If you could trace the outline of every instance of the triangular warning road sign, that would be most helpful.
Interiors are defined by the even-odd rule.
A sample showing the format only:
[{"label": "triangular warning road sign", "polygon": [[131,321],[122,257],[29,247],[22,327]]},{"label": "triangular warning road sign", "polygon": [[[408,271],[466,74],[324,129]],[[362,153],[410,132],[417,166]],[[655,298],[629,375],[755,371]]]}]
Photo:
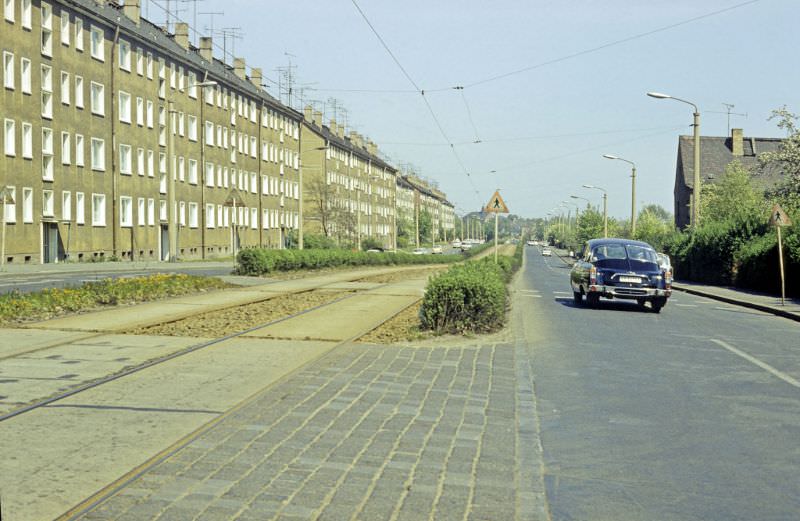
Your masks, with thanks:
[{"label": "triangular warning road sign", "polygon": [[770,219],[770,224],[774,226],[791,226],[792,223],[790,218],[780,206],[779,204],[775,204],[771,210]]},{"label": "triangular warning road sign", "polygon": [[499,193],[499,191],[495,191],[493,195],[488,203],[484,209],[484,211],[494,213],[509,213],[508,207],[506,205]]}]

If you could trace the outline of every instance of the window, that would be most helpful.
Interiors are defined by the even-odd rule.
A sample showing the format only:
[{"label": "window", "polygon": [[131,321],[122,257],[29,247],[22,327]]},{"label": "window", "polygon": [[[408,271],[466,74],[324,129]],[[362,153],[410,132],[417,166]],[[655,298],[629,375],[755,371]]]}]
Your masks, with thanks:
[{"label": "window", "polygon": [[84,198],[84,193],[80,192],[76,192],[76,224],[85,224]]},{"label": "window", "polygon": [[140,77],[144,75],[144,54],[142,48],[136,48],[136,65],[137,73]]},{"label": "window", "polygon": [[132,212],[133,214],[132,199],[130,196],[120,196],[120,226],[125,227],[132,227],[133,219]]},{"label": "window", "polygon": [[205,121],[205,141],[206,145],[213,146],[214,144],[214,124],[210,121]]},{"label": "window", "polygon": [[179,204],[179,222],[180,226],[186,226],[186,204],[183,200]]},{"label": "window", "polygon": [[164,200],[159,200],[159,218],[162,222],[167,220],[167,202]]},{"label": "window", "polygon": [[32,123],[22,122],[22,157],[28,159],[32,159],[33,155],[32,142]]},{"label": "window", "polygon": [[193,99],[197,99],[197,83],[196,76],[194,72],[188,72],[188,95]]},{"label": "window", "polygon": [[105,215],[105,194],[92,194],[92,226],[105,226],[106,222]]},{"label": "window", "polygon": [[61,43],[66,46],[69,46],[70,42],[69,18],[69,14],[63,10],[61,12],[61,21],[60,25],[61,35]]},{"label": "window", "polygon": [[147,153],[147,173],[148,177],[154,177],[154,154],[153,150],[148,150]]},{"label": "window", "polygon": [[74,22],[75,42],[75,47],[78,51],[82,52],[84,48],[83,20],[76,17]]},{"label": "window", "polygon": [[22,0],[21,5],[21,23],[23,28],[28,29],[32,29],[32,0]]},{"label": "window", "polygon": [[42,195],[42,215],[45,217],[55,217],[54,208],[54,195],[52,190],[43,190]]},{"label": "window", "polygon": [[131,95],[128,93],[120,90],[118,94],[119,98],[119,118],[121,122],[127,123],[131,123]]},{"label": "window", "polygon": [[82,76],[75,76],[75,106],[82,109],[84,106],[84,97],[83,86],[84,84]]},{"label": "window", "polygon": [[214,187],[214,165],[211,163],[206,163],[205,176],[205,182],[206,186],[210,187]]},{"label": "window", "polygon": [[120,174],[131,175],[132,171],[132,149],[131,145],[125,144],[120,144],[119,157],[119,164]]},{"label": "window", "polygon": [[92,170],[101,171],[105,171],[105,155],[104,140],[102,139],[93,137],[91,140],[91,166]]},{"label": "window", "polygon": [[23,213],[23,223],[33,223],[33,189],[29,187],[25,187],[23,190]]},{"label": "window", "polygon": [[24,94],[31,94],[32,92],[31,82],[32,74],[31,61],[24,57],[20,59],[21,73],[21,89]]},{"label": "window", "polygon": [[91,26],[90,33],[90,52],[92,57],[100,61],[104,61],[104,36],[103,29],[95,26]]},{"label": "window", "polygon": [[170,85],[171,89],[175,89],[176,87],[176,72],[175,63],[170,63]]},{"label": "window", "polygon": [[188,206],[188,224],[190,228],[198,228],[198,204],[194,202],[190,202]]},{"label": "window", "polygon": [[4,218],[6,223],[16,223],[16,187],[12,186],[7,186],[6,189],[8,192],[9,198],[8,202],[4,204]]},{"label": "window", "polygon": [[42,127],[42,176],[44,180],[53,181],[53,133],[52,129]]},{"label": "window", "polygon": [[5,20],[13,23],[15,21],[15,17],[14,0],[4,0],[4,14]]},{"label": "window", "polygon": [[70,221],[72,217],[71,210],[71,191],[63,191],[62,194],[62,208],[61,206],[62,215],[61,217],[63,220]]},{"label": "window", "polygon": [[146,207],[145,198],[140,197],[137,201],[137,224],[140,226],[144,226],[146,223]]},{"label": "window", "polygon": [[211,229],[215,227],[214,221],[215,213],[215,206],[212,204],[206,204],[205,214],[206,228]]},{"label": "window", "polygon": [[48,4],[41,2],[41,25],[42,29],[41,38],[41,53],[46,56],[52,56],[52,7]]},{"label": "window", "polygon": [[137,162],[136,166],[137,170],[137,174],[140,176],[145,176],[145,152],[143,148],[137,148]]},{"label": "window", "polygon": [[84,156],[84,136],[76,133],[75,140],[75,164],[78,166],[83,167],[85,163]]},{"label": "window", "polygon": [[192,115],[187,115],[188,125],[188,139],[195,142],[197,141],[197,117]]},{"label": "window", "polygon": [[144,126],[144,101],[142,97],[137,97],[136,104],[136,122],[138,126]]},{"label": "window", "polygon": [[15,79],[14,62],[14,54],[4,50],[3,55],[4,85],[8,89],[15,89],[15,84],[14,77]]},{"label": "window", "polygon": [[148,225],[153,226],[155,223],[155,202],[153,198],[148,198],[147,203],[147,213]]},{"label": "window", "polygon": [[52,67],[45,65],[41,65],[41,75],[42,117],[52,119]]},{"label": "window", "polygon": [[62,71],[61,74],[61,89],[60,95],[62,104],[69,105],[70,103],[70,85],[71,87],[70,75],[68,72]]},{"label": "window", "polygon": [[153,56],[151,52],[148,52],[146,56],[146,74],[148,79],[152,80],[153,78]]},{"label": "window", "polygon": [[129,43],[125,40],[119,39],[118,45],[119,55],[119,65],[120,69],[130,72],[131,68],[131,48]]},{"label": "window", "polygon": [[185,115],[183,112],[179,112],[177,117],[178,123],[178,132],[179,136],[184,137],[185,133]]},{"label": "window", "polygon": [[178,157],[178,177],[179,181],[183,182],[185,179],[185,160],[183,156],[179,156],[181,157]]},{"label": "window", "polygon": [[198,167],[197,160],[193,159],[188,159],[188,182],[194,185],[198,184]]},{"label": "window", "polygon": [[102,116],[104,115],[104,102],[105,98],[104,93],[104,85],[96,82],[91,82],[90,86],[91,102],[91,109],[92,113]]},{"label": "window", "polygon": [[154,105],[152,101],[148,100],[146,102],[146,119],[147,127],[152,129],[154,126]]},{"label": "window", "polygon": [[71,162],[70,132],[62,132],[61,137],[61,156],[63,165],[69,165]]},{"label": "window", "polygon": [[4,147],[5,155],[10,156],[16,156],[15,129],[15,121],[11,119],[5,119],[4,128]]}]

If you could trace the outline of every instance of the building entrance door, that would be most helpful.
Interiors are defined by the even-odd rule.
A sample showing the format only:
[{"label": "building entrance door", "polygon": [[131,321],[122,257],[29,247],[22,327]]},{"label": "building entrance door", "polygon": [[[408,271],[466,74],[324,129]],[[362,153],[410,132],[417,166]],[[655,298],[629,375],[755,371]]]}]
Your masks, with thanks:
[{"label": "building entrance door", "polygon": [[59,258],[59,237],[58,224],[46,222],[43,225],[43,263],[51,263],[58,262]]},{"label": "building entrance door", "polygon": [[160,257],[162,261],[168,261],[170,248],[169,247],[169,236],[168,225],[162,224],[160,228]]}]

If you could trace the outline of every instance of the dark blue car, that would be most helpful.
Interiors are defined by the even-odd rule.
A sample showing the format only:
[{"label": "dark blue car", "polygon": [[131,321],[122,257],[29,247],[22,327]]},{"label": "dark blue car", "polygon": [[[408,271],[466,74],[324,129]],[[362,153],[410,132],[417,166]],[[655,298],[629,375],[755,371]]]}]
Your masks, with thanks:
[{"label": "dark blue car", "polygon": [[581,305],[585,296],[588,306],[596,307],[601,297],[611,299],[615,298],[636,300],[642,308],[649,303],[652,310],[657,313],[663,308],[671,294],[671,270],[660,266],[657,254],[653,247],[644,242],[617,238],[606,238],[588,240],[569,274],[575,303]]}]

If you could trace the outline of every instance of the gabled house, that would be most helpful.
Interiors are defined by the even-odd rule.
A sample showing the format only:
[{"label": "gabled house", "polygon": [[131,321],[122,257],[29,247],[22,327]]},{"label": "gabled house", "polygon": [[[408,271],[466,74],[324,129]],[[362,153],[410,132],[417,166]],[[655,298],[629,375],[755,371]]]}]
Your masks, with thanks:
[{"label": "gabled house", "polygon": [[[779,138],[744,137],[742,129],[731,129],[731,137],[700,137],[700,163],[701,183],[714,183],[722,176],[728,164],[738,160],[748,170],[764,189],[774,186],[782,179],[782,172],[777,169],[761,170],[758,159],[761,154],[777,150],[783,140]],[[687,227],[690,223],[694,168],[694,143],[693,136],[679,136],[679,140],[674,191],[674,210],[675,226],[680,229]]]}]

